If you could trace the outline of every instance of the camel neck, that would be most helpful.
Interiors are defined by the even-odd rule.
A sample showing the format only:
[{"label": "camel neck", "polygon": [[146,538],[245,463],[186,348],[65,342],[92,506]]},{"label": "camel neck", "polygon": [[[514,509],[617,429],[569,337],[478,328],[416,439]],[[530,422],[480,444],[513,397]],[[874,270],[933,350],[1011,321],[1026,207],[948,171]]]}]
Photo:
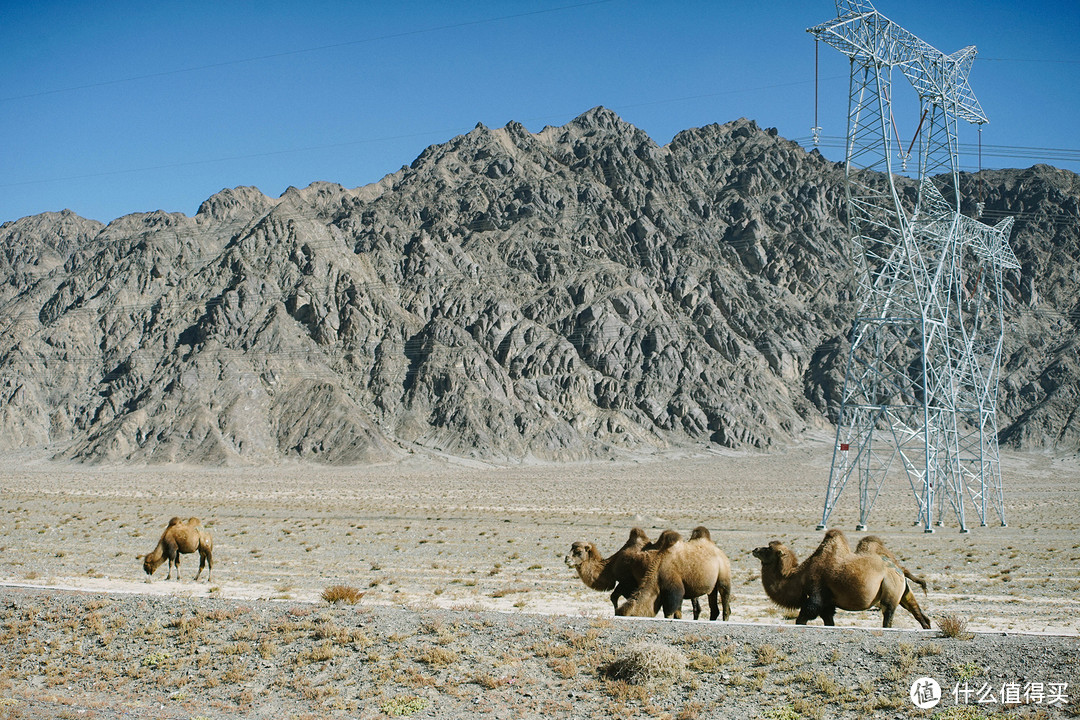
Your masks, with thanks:
[{"label": "camel neck", "polygon": [[767,594],[773,602],[781,606],[789,608],[800,607],[803,591],[802,577],[798,571],[798,562],[794,555],[789,552],[783,555],[778,563],[762,567],[762,581]]},{"label": "camel neck", "polygon": [[614,587],[614,580],[607,577],[609,564],[609,560],[602,557],[596,550],[592,549],[589,554],[589,558],[579,566],[579,573],[581,578],[586,585],[595,589],[605,590]]}]

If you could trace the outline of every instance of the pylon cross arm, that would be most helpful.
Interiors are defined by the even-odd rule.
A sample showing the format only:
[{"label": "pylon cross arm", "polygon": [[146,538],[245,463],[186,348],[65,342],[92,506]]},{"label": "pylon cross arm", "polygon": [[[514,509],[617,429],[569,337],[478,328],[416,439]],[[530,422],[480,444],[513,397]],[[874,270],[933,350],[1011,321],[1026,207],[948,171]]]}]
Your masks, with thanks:
[{"label": "pylon cross arm", "polygon": [[853,2],[837,2],[838,17],[834,20],[809,28],[808,32],[853,59],[901,69],[921,98],[947,106],[959,118],[974,124],[986,124],[988,120],[970,86],[968,76],[977,52],[975,46],[968,46],[950,55],[946,55],[878,12],[868,0]]}]

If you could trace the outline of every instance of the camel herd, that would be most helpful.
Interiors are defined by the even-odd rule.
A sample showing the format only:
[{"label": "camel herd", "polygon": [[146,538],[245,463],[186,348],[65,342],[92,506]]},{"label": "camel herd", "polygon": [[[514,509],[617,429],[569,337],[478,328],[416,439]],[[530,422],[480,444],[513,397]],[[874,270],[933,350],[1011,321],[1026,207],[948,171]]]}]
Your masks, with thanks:
[{"label": "camel herd", "polygon": [[[931,626],[908,585],[909,580],[926,589],[925,580],[910,573],[877,536],[865,536],[853,551],[841,530],[829,529],[817,549],[801,564],[791,550],[777,540],[751,551],[761,564],[761,580],[767,596],[778,606],[799,611],[795,624],[804,624],[820,616],[825,625],[833,625],[836,609],[856,611],[879,607],[883,614],[883,627],[891,627],[897,605],[909,611],[925,630]],[[665,617],[680,618],[683,599],[692,599],[695,620],[700,616],[699,596],[708,595],[712,621],[720,615],[718,599],[723,607],[723,620],[730,616],[731,566],[725,554],[711,539],[708,529],[698,526],[687,542],[674,530],[665,530],[656,542],[650,542],[642,528],[633,528],[625,545],[605,559],[592,542],[574,542],[565,561],[591,589],[613,592],[610,596],[617,615],[652,617],[662,610]]]},{"label": "camel herd", "polygon": [[[731,564],[705,527],[697,526],[686,541],[676,530],[665,530],[654,543],[640,527],[632,528],[624,546],[605,559],[592,542],[574,542],[564,560],[590,589],[611,592],[610,598],[617,616],[653,617],[662,610],[666,618],[680,618],[683,600],[691,599],[694,619],[701,617],[700,596],[708,596],[711,620],[729,620],[732,581]],[[855,611],[879,607],[883,614],[883,627],[891,627],[896,607],[904,607],[926,629],[931,623],[917,603],[907,581],[919,584],[926,593],[926,580],[911,574],[877,536],[865,536],[853,551],[841,530],[829,529],[815,552],[800,564],[793,552],[778,540],[751,551],[761,563],[761,580],[767,596],[780,607],[798,610],[797,625],[821,617],[825,625],[833,625],[836,609]],[[212,569],[212,538],[195,516],[184,520],[171,517],[154,550],[141,558],[146,575],[151,576],[162,563],[169,561],[167,581],[176,567],[176,580],[180,579],[180,554],[200,553],[198,580],[205,566],[209,582]]]}]

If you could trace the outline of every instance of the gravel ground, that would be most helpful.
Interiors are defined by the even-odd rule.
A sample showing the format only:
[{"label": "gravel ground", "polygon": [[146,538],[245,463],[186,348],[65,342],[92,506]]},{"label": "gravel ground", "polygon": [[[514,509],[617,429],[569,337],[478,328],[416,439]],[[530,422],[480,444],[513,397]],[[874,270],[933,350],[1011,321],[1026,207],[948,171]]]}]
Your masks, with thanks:
[{"label": "gravel ground", "polygon": [[[4,717],[171,718],[372,718],[401,715],[423,718],[535,717],[556,718],[605,717],[744,718],[979,717],[1005,710],[999,699],[1003,684],[1015,687],[1021,702],[1008,715],[1022,717],[1067,717],[1080,713],[1075,696],[1080,683],[1080,638],[981,632],[967,639],[943,638],[941,632],[574,617],[533,614],[355,605],[111,595],[8,588],[0,594],[0,615],[4,636],[2,706]],[[926,675],[944,687],[942,704],[930,711],[915,710],[908,696],[912,683]],[[993,690],[994,704],[957,703],[952,689],[965,687],[977,694],[984,685]],[[1035,704],[1029,683],[1043,683],[1042,703]]]},{"label": "gravel ground", "polygon": [[[384,717],[666,717],[676,718],[989,717],[1005,710],[999,693],[1021,693],[1008,716],[1065,717],[1078,714],[1080,619],[1080,459],[1008,454],[1004,460],[1009,526],[996,522],[958,534],[954,519],[929,536],[912,527],[913,501],[905,487],[884,487],[869,528],[931,585],[919,602],[935,622],[952,615],[976,632],[966,641],[919,629],[911,617],[898,610],[896,630],[882,631],[878,612],[839,613],[840,628],[798,627],[764,597],[751,548],[779,538],[805,557],[821,538],[815,526],[828,469],[827,440],[771,455],[708,454],[605,463],[500,467],[419,458],[392,466],[334,469],[292,466],[211,470],[179,467],[109,468],[64,465],[24,458],[0,466],[0,668],[0,718]],[[732,560],[735,590],[732,623],[615,619],[606,594],[587,589],[561,561],[572,541],[588,539],[611,553],[637,524],[654,536],[669,526],[684,532],[703,523]],[[164,581],[165,567],[148,583],[135,556],[150,551],[170,515],[198,515],[214,535],[215,565],[211,581],[190,582],[199,562],[185,555],[182,582]],[[917,710],[907,696],[913,681],[924,676],[938,680],[945,698],[932,710]],[[357,605],[328,604],[319,599],[326,587],[341,584],[365,593]],[[846,529],[855,524],[857,496],[848,490],[830,524]],[[995,702],[975,702],[985,689],[993,689]],[[970,689],[967,706],[952,693]]]}]

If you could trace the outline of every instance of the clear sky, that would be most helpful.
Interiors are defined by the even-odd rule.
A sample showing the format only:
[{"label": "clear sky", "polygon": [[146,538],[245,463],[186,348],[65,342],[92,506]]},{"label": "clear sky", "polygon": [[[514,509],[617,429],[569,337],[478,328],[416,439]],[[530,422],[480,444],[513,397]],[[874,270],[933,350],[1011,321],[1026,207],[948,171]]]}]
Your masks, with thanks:
[{"label": "clear sky", "polygon": [[[826,0],[780,0],[758,3],[721,0],[508,0],[360,2],[278,2],[274,0],[125,0],[97,3],[80,0],[0,1],[0,221],[63,208],[106,222],[128,213],[161,209],[193,214],[204,199],[224,188],[253,184],[272,197],[320,179],[358,187],[410,163],[425,147],[468,131],[478,122],[497,128],[515,119],[534,132],[547,125],[562,125],[597,104],[608,107],[664,145],[680,130],[747,116],[791,139],[807,138],[814,118],[814,41],[804,29],[836,17],[835,4]],[[1070,0],[1023,4],[1000,0],[877,0],[877,10],[947,54],[972,43],[980,48],[970,82],[989,119],[982,136],[984,167],[1026,167],[1041,161],[1080,172],[1080,42],[1080,2]],[[825,138],[845,135],[847,58],[823,44],[820,49],[819,114]],[[916,130],[918,113],[905,111],[897,97],[897,126],[904,143]],[[960,141],[975,146],[976,131],[965,125]],[[961,157],[966,169],[976,169],[976,153]],[[1007,147],[1012,157],[994,156],[989,146]],[[839,150],[824,147],[825,154],[840,160]],[[910,90],[898,74],[897,93]]]}]

